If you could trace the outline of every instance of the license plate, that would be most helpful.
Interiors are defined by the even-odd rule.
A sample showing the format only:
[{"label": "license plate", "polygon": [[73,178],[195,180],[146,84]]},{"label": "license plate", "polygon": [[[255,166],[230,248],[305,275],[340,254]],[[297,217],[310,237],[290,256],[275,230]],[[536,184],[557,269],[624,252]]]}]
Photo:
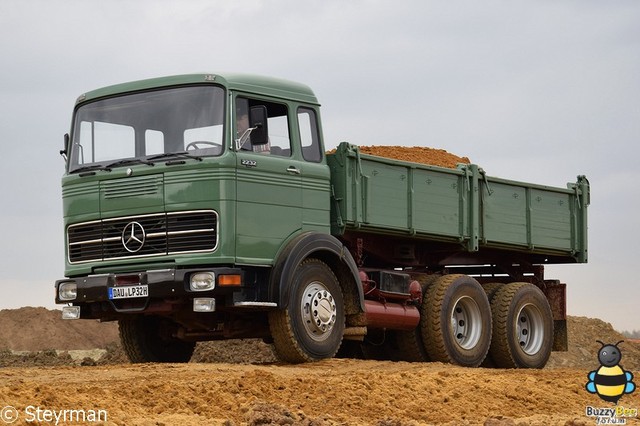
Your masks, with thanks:
[{"label": "license plate", "polygon": [[131,286],[113,287],[108,288],[108,296],[110,300],[130,298],[147,297],[149,296],[148,285],[139,285],[135,286]]}]

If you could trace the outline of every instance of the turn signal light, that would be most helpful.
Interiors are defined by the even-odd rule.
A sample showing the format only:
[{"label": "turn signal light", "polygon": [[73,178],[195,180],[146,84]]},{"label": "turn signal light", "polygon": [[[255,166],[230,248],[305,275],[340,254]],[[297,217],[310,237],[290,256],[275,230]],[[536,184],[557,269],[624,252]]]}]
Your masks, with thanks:
[{"label": "turn signal light", "polygon": [[240,286],[242,282],[241,277],[241,275],[237,274],[239,275],[219,275],[218,278],[218,285],[223,286]]}]

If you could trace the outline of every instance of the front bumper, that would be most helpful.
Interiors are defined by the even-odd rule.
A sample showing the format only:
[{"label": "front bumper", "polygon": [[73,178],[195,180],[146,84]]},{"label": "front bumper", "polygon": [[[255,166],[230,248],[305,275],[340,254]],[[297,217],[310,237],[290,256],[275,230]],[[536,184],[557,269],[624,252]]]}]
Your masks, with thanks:
[{"label": "front bumper", "polygon": [[[55,300],[57,304],[69,304],[82,307],[83,313],[82,317],[100,317],[99,312],[136,312],[145,311],[159,305],[165,306],[183,306],[187,303],[192,306],[194,298],[216,298],[221,301],[223,307],[227,298],[233,303],[234,293],[242,293],[245,276],[244,271],[238,268],[220,267],[196,269],[170,269],[150,270],[142,272],[116,274],[110,273],[58,280],[55,284]],[[206,271],[215,273],[215,285],[211,290],[197,291],[190,289],[190,279],[193,274]],[[128,287],[131,286],[148,286],[148,295],[141,297],[134,297],[118,299],[109,299],[110,288]],[[75,283],[78,292],[73,300],[61,299],[59,290],[60,284]],[[240,280],[235,280],[231,286],[220,277],[240,276]]]}]

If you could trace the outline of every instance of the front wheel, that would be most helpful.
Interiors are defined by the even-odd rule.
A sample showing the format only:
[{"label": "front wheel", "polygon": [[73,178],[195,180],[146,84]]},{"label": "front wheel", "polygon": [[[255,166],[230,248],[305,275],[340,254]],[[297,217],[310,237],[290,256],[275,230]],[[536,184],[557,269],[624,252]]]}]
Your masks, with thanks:
[{"label": "front wheel", "polygon": [[492,300],[491,305],[493,320],[493,335],[490,354],[497,367],[508,368],[542,368],[548,360],[552,349],[553,339],[553,317],[548,301],[540,289],[533,284],[516,282],[505,285],[497,291]]},{"label": "front wheel", "polygon": [[282,361],[296,363],[318,360],[333,357],[341,346],[345,325],[345,316],[342,292],[336,277],[329,267],[322,261],[315,259],[307,259],[298,266],[291,284],[287,307],[269,312],[269,323],[276,353]]},{"label": "front wheel", "polygon": [[490,307],[486,294],[482,287],[474,278],[459,274],[453,274],[441,277],[428,288],[425,302],[422,307],[420,327],[427,354],[432,361],[446,362],[469,367],[476,367],[480,365],[487,355],[491,341],[492,322]]},{"label": "front wheel", "polygon": [[181,363],[189,361],[195,349],[195,342],[184,341],[173,337],[173,330],[177,327],[173,321],[155,316],[134,315],[129,318],[118,320],[121,343],[125,352],[132,363],[156,362]]}]

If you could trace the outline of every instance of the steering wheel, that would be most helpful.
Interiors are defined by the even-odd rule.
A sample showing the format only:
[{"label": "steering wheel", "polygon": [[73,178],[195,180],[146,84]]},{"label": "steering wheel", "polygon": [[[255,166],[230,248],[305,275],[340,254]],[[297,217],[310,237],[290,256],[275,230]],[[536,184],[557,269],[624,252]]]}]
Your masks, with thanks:
[{"label": "steering wheel", "polygon": [[221,151],[222,153],[222,146],[221,144],[209,141],[193,141],[189,143],[188,143],[186,147],[185,148],[187,151],[191,149],[191,150],[204,149],[199,146],[199,144],[205,145],[211,147],[218,148],[220,153]]}]

